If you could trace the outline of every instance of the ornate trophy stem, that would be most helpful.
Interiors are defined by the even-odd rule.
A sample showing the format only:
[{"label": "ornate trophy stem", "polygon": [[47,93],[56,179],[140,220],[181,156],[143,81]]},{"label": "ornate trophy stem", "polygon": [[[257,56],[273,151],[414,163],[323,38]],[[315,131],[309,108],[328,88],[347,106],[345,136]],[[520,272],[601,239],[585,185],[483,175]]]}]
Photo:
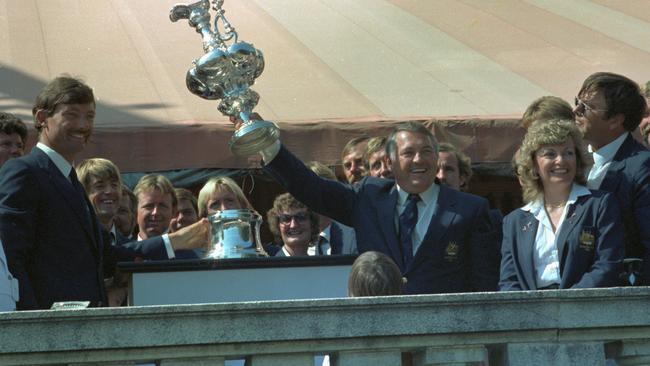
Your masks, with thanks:
[{"label": "ornate trophy stem", "polygon": [[234,155],[246,156],[254,154],[274,143],[279,137],[279,130],[274,123],[267,121],[251,121],[249,117],[259,100],[259,95],[249,88],[261,74],[264,68],[263,54],[251,44],[238,41],[238,35],[226,18],[222,7],[224,0],[213,0],[212,8],[216,13],[213,28],[210,22],[210,0],[203,0],[187,5],[175,5],[170,12],[170,21],[175,22],[181,19],[188,19],[188,23],[202,36],[204,55],[193,61],[193,67],[188,70],[186,77],[186,85],[192,93],[209,100],[221,100],[217,109],[225,115],[241,118],[245,122],[234,134],[229,144],[230,150]]}]

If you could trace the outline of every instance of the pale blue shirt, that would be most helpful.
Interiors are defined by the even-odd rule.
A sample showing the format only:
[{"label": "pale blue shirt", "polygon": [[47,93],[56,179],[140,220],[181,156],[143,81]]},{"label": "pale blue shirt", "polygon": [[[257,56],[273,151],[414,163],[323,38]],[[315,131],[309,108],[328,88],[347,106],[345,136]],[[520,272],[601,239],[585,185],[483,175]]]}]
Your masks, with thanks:
[{"label": "pale blue shirt", "polygon": [[589,145],[588,149],[592,154],[594,164],[591,169],[588,178],[588,187],[591,189],[599,189],[599,188],[614,157],[617,152],[622,145],[629,134],[629,132],[625,132],[617,138],[608,144],[595,151],[593,149],[591,145]]},{"label": "pale blue shirt", "polygon": [[[436,205],[439,194],[440,188],[437,184],[432,184],[427,190],[419,194],[420,200],[417,204],[418,214],[418,218],[416,226],[412,234],[412,246],[414,256],[421,244],[427,232],[431,222],[431,220],[435,212]],[[396,184],[398,193],[398,197],[395,215],[395,223],[397,231],[399,231],[399,217],[406,207],[409,194],[403,190],[400,186]]]},{"label": "pale blue shirt", "polygon": [[0,312],[11,311],[16,310],[16,303],[19,299],[18,280],[13,277],[8,269],[6,257],[3,248],[1,241],[0,243]]},{"label": "pale blue shirt", "polygon": [[529,203],[521,209],[529,212],[536,218],[539,223],[534,243],[533,262],[535,268],[536,288],[543,288],[555,284],[560,284],[561,280],[560,269],[559,263],[560,259],[558,251],[556,234],[559,233],[564,222],[568,211],[569,206],[575,203],[579,197],[592,194],[586,187],[574,183],[555,232],[553,231],[551,222],[545,209],[543,199],[539,199]]},{"label": "pale blue shirt", "polygon": [[[69,180],[70,180],[69,176],[72,168],[71,164],[57,152],[48,146],[40,142],[36,143],[36,147],[43,151],[54,164],[61,173]],[[164,234],[162,237],[168,257],[171,259],[175,258],[175,256],[171,242],[167,234]]]}]

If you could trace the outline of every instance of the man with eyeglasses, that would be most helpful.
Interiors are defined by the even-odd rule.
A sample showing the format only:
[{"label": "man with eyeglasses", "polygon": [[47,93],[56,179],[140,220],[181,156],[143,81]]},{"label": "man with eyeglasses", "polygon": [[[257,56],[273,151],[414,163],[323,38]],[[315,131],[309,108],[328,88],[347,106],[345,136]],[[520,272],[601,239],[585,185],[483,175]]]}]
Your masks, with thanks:
[{"label": "man with eyeglasses", "polygon": [[588,188],[614,192],[621,206],[625,231],[626,257],[642,258],[645,264],[640,281],[641,285],[650,283],[650,204],[650,153],[642,144],[635,140],[631,134],[639,125],[646,111],[646,101],[637,83],[622,75],[604,72],[600,72],[591,75],[585,80],[575,100],[576,123],[589,143],[589,150],[593,153],[594,164],[589,173]]}]

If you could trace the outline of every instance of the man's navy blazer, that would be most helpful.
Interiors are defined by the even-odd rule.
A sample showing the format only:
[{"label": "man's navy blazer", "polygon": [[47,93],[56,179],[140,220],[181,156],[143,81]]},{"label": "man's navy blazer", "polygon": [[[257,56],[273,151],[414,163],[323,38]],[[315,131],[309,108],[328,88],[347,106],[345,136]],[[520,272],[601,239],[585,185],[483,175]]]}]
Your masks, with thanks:
[{"label": "man's navy blazer", "polygon": [[613,193],[619,202],[625,230],[625,239],[626,257],[638,257],[644,260],[641,283],[650,286],[650,152],[630,134],[618,150],[608,168],[602,183],[598,189]]},{"label": "man's navy blazer", "polygon": [[[601,191],[591,191],[593,194],[579,197],[575,203],[569,206],[565,220],[556,236],[559,257],[561,283],[558,288],[589,288],[615,286],[618,280],[621,262],[624,256],[623,231],[619,208],[615,198],[611,194]],[[539,223],[532,213],[518,208],[504,218],[501,269],[499,287],[500,291],[525,290],[537,290],[534,262],[535,239]]]},{"label": "man's navy blazer", "polygon": [[112,271],[117,261],[126,261],[139,257],[153,259],[166,259],[167,255],[162,240],[152,240],[112,247],[104,238],[92,206],[85,195],[83,200],[70,182],[58,169],[45,153],[35,147],[28,155],[7,161],[0,171],[0,237],[4,245],[10,271],[19,280],[19,298],[17,309],[47,309],[56,301],[90,301],[94,307],[106,303],[104,284],[105,270]]},{"label": "man's navy blazer", "polygon": [[403,263],[395,220],[398,193],[393,180],[368,177],[353,186],[318,177],[285,148],[281,146],[280,153],[264,168],[271,174],[294,196],[313,210],[355,229],[359,254],[371,250],[383,252],[393,259],[407,278],[406,292],[411,294],[442,293],[496,290],[498,279],[499,253],[489,221],[487,200],[441,186],[436,207],[429,229],[411,263]]}]

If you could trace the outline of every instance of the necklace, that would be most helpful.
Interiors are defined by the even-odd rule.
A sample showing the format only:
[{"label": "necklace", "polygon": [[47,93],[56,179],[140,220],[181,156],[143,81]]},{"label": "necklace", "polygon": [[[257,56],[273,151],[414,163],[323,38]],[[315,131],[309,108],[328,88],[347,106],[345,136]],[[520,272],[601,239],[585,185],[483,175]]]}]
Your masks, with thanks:
[{"label": "necklace", "polygon": [[548,208],[552,209],[563,208],[566,204],[567,201],[562,201],[564,202],[557,203],[555,204],[545,203],[545,207]]}]

